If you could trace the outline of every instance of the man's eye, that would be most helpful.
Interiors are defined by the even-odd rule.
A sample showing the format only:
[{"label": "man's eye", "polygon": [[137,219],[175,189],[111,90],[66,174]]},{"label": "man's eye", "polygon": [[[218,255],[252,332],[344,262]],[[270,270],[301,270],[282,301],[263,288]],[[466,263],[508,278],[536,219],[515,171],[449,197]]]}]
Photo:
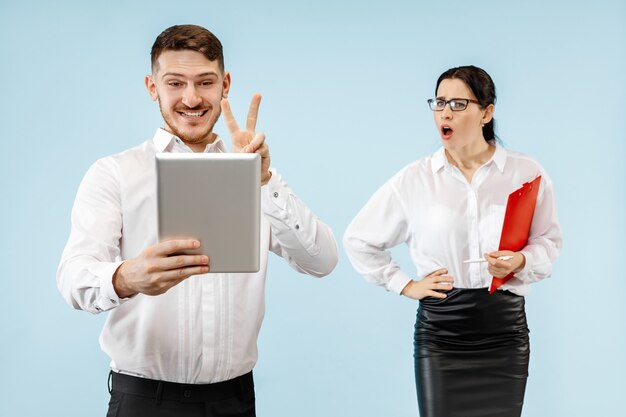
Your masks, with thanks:
[{"label": "man's eye", "polygon": [[207,87],[213,85],[213,81],[204,81],[200,83],[202,84],[201,85],[205,87]]},{"label": "man's eye", "polygon": [[178,87],[182,86],[182,83],[180,82],[175,81],[171,81],[167,83],[169,84],[168,85],[172,87]]},{"label": "man's eye", "polygon": [[436,107],[438,108],[442,108],[444,107],[446,103],[445,100],[441,100],[437,99],[435,102]]}]

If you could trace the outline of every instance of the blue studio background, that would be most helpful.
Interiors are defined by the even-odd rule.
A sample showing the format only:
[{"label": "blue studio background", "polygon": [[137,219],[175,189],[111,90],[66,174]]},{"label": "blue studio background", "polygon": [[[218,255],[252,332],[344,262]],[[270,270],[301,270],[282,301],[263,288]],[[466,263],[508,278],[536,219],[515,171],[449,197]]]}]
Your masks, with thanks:
[{"label": "blue studio background", "polygon": [[[69,231],[69,215],[77,187],[88,166],[100,157],[126,149],[149,138],[161,123],[157,105],[151,102],[143,84],[154,37],[171,24],[196,23],[213,30],[224,44],[227,68],[232,74],[231,104],[238,119],[243,121],[253,92],[263,93],[258,129],[267,133],[273,163],[298,194],[333,229],[339,242],[348,223],[375,190],[404,165],[434,151],[440,142],[425,100],[433,95],[438,74],[453,66],[472,64],[485,68],[493,76],[499,95],[495,114],[500,137],[508,147],[536,156],[553,178],[566,245],[551,278],[535,285],[527,298],[532,354],[524,417],[623,416],[623,375],[626,370],[626,286],[623,274],[626,187],[624,115],[626,48],[626,3],[620,0],[551,2],[543,0],[520,2],[486,1],[229,1],[70,1],[0,0],[0,244],[2,301],[0,305],[0,416],[104,416],[107,404],[108,359],[100,350],[97,339],[105,317],[72,310],[56,290],[55,271]],[[259,417],[379,416],[418,416],[413,379],[412,332],[417,303],[366,283],[351,267],[341,247],[341,261],[332,276],[319,280],[297,274],[273,255],[269,268],[266,315],[259,342],[260,358],[255,371]],[[408,272],[415,273],[404,247],[393,251]],[[221,121],[216,130],[229,138]]]}]

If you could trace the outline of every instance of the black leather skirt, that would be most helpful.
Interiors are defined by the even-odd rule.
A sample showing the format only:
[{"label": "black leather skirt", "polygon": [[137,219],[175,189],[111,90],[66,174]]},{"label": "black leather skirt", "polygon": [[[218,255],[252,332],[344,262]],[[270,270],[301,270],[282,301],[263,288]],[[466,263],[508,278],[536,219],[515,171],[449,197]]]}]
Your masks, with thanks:
[{"label": "black leather skirt", "polygon": [[521,415],[528,370],[530,348],[523,298],[507,291],[497,291],[490,295],[486,289],[452,289],[446,299],[426,298],[420,301],[415,328],[414,345],[415,374],[420,417],[515,417]]}]

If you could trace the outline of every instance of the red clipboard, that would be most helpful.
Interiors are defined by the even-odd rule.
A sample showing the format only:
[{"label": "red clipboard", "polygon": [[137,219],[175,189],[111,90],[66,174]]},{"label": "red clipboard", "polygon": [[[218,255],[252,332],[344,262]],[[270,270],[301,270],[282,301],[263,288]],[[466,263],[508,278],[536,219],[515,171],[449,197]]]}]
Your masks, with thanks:
[{"label": "red clipboard", "polygon": [[[499,250],[508,250],[517,252],[524,248],[528,240],[531,225],[541,180],[541,176],[539,176],[532,181],[524,183],[522,187],[514,191],[509,195],[507,204],[500,242],[499,246]],[[493,277],[489,291],[492,293],[515,275],[512,271],[511,273],[502,278]]]}]

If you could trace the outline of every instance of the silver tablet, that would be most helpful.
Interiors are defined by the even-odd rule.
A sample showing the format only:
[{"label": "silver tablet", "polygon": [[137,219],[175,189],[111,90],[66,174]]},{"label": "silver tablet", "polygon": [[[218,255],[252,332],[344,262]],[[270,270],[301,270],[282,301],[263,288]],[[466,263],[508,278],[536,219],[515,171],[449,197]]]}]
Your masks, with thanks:
[{"label": "silver tablet", "polygon": [[252,153],[161,153],[156,155],[158,228],[159,241],[177,238],[198,238],[201,242],[201,247],[197,250],[188,253],[204,253],[210,257],[210,272],[258,272],[260,264],[260,155]]}]

